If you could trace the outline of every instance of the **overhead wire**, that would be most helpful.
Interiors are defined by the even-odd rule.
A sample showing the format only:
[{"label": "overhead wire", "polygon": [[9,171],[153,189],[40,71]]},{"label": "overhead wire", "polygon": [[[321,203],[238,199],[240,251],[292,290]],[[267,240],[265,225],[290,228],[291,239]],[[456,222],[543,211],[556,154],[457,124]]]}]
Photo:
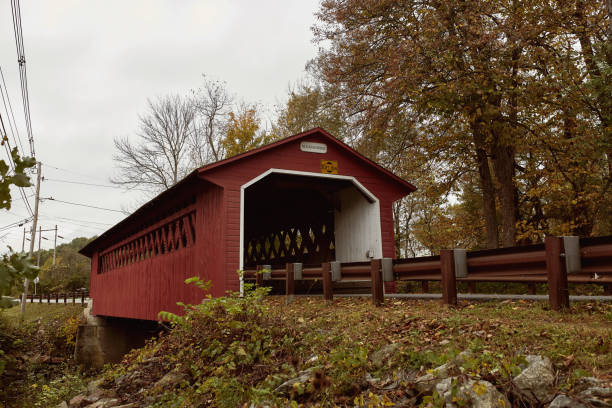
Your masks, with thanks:
[{"label": "overhead wire", "polygon": [[66,220],[78,222],[83,223],[87,223],[98,224],[104,226],[108,226],[115,225],[111,223],[107,223],[96,221],[85,220],[66,217],[56,216],[52,216],[45,214],[40,214],[47,218],[51,218],[61,220]]},{"label": "overhead wire", "polygon": [[[32,129],[29,99],[25,53],[21,17],[20,5],[19,0],[11,0],[11,5],[15,43],[17,54],[23,107],[25,120],[26,130],[28,137],[31,157],[35,157],[34,141]],[[23,188],[19,187],[20,194],[23,198],[29,213],[33,214],[32,208],[27,199]],[[8,91],[2,74],[2,80],[8,97]],[[12,114],[13,120],[16,130],[19,130],[14,119],[14,114]],[[9,161],[12,162],[12,157],[8,151]],[[12,106],[9,98],[9,103],[12,113]],[[9,122],[10,124],[10,116],[7,112]],[[20,135],[18,135],[20,145],[21,143]],[[22,154],[24,154],[23,149],[22,145]]]},{"label": "overhead wire", "polygon": [[0,231],[4,231],[4,230],[19,226],[19,227],[26,223],[30,221],[31,217],[28,217],[28,218],[17,221],[14,222],[4,226],[0,227]]},{"label": "overhead wire", "polygon": [[[2,138],[2,144],[4,147],[7,154],[9,164],[12,170],[15,171],[15,165],[12,157],[10,144],[2,116],[0,113],[0,130],[3,132],[0,135]],[[23,187],[18,187],[21,196],[25,203],[29,213],[33,216],[33,212],[30,205],[26,195],[25,194]]]},{"label": "overhead wire", "polygon": [[19,0],[11,0],[11,5],[13,20],[13,25],[15,36],[15,43],[17,52],[22,98],[26,128],[29,144],[31,157],[35,157],[34,141],[32,129],[29,99],[25,53],[22,28],[20,5]]},{"label": "overhead wire", "polygon": [[[0,86],[0,93],[2,97],[4,108],[7,116],[7,120],[15,146],[19,145],[21,155],[25,154],[23,147],[23,145],[19,131],[19,127],[16,122],[8,90],[1,66],[0,69],[0,77],[1,81]],[[32,214],[31,206],[25,195],[25,189],[19,186],[21,198],[28,202],[27,206],[30,213]],[[9,161],[12,161],[12,157],[9,152]],[[9,144],[9,150],[12,150]],[[6,135],[6,129],[4,129],[5,133]]]},{"label": "overhead wire", "polygon": [[85,174],[77,172],[64,168],[51,165],[45,162],[46,163],[44,163],[46,167],[61,171],[88,178],[95,180],[101,181],[105,181],[100,178]]},{"label": "overhead wire", "polygon": [[[78,226],[84,228],[90,229],[93,231],[99,231],[104,230],[108,227],[103,226],[89,225],[79,223],[70,221],[63,220],[60,222]],[[44,218],[50,220],[55,220],[57,221],[58,219],[54,217],[49,217],[45,216],[41,218]]]},{"label": "overhead wire", "polygon": [[126,215],[126,212],[119,210],[95,206],[87,204],[77,203],[56,199],[52,197],[47,197],[45,198],[41,198],[41,200],[48,200],[66,204],[91,208],[108,211],[121,213],[125,215]]},{"label": "overhead wire", "polygon": [[2,67],[0,65],[0,78],[2,82],[2,86],[6,95],[6,102],[4,99],[4,95],[2,95],[3,103],[7,112],[8,120],[10,126],[11,122],[11,118],[13,123],[12,127],[14,130],[13,137],[18,143],[22,153],[24,152],[21,136],[15,119],[14,112],[10,98],[8,90],[3,73]]},{"label": "overhead wire", "polygon": [[147,192],[147,190],[135,188],[130,188],[126,189],[125,187],[111,185],[107,185],[94,183],[90,183],[68,180],[53,179],[47,178],[45,177],[43,181],[48,181],[64,183],[75,184],[81,185],[92,186],[108,188],[119,189],[124,191],[135,190],[140,191]]}]

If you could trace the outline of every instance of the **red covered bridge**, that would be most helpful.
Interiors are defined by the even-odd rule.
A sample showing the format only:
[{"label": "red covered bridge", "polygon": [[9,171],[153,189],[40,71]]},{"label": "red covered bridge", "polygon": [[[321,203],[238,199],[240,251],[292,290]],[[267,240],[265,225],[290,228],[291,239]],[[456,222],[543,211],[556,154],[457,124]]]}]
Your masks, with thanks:
[{"label": "red covered bridge", "polygon": [[156,197],[82,249],[81,253],[92,258],[91,294],[94,315],[156,320],[159,310],[179,312],[176,302],[199,303],[203,297],[201,290],[184,284],[186,278],[198,275],[203,279],[212,281],[212,295],[217,296],[241,288],[237,270],[261,264],[281,266],[288,262],[318,263],[330,261],[350,262],[394,256],[392,203],[414,191],[415,187],[358,153],[323,130],[317,128],[197,169],[171,188]]}]

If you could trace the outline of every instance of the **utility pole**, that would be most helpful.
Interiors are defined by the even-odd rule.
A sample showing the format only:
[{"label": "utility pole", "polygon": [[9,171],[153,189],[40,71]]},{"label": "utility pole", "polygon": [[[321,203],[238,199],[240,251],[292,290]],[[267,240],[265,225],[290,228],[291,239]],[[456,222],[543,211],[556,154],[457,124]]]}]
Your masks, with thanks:
[{"label": "utility pole", "polygon": [[26,228],[24,227],[23,235],[22,246],[21,253],[24,253],[25,249],[25,242]]},{"label": "utility pole", "polygon": [[[37,179],[35,199],[35,205],[33,217],[32,234],[30,242],[29,257],[32,258],[34,249],[35,241],[35,237],[38,219],[39,201],[40,194],[41,174],[41,162],[37,162]],[[24,290],[21,301],[20,310],[22,317],[25,312],[25,305],[26,303],[29,284],[29,279],[26,278],[24,282]]]},{"label": "utility pole", "polygon": [[55,266],[56,262],[56,255],[57,237],[58,237],[57,233],[58,229],[57,225],[55,225],[55,234],[54,243],[53,260],[53,266]]},{"label": "utility pole", "polygon": [[37,262],[37,266],[40,267],[41,246],[42,232],[42,226],[40,226],[39,229],[38,245]]}]

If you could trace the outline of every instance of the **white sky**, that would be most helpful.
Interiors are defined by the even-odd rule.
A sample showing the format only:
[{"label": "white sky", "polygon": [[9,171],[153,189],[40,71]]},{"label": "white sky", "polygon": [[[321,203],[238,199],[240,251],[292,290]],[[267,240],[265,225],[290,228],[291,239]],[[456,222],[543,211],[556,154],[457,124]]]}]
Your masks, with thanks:
[{"label": "white sky", "polygon": [[[315,21],[313,14],[318,6],[318,0],[250,1],[151,1],[111,1],[107,0],[63,1],[21,1],[21,13],[29,88],[31,115],[37,160],[43,161],[43,176],[49,179],[41,184],[41,196],[114,209],[131,208],[142,199],[142,193],[56,182],[50,179],[105,184],[115,172],[113,159],[113,137],[135,134],[139,114],[144,112],[147,98],[170,93],[185,94],[200,85],[202,73],[212,78],[226,81],[231,91],[248,102],[258,102],[271,111],[274,105],[285,99],[289,84],[303,77],[306,62],[317,54],[310,29]],[[47,201],[40,203],[42,229],[51,229],[57,224],[65,243],[75,237],[99,234],[125,216],[121,214]],[[23,142],[27,150],[11,14],[10,1],[0,1],[0,61]],[[15,191],[11,212],[0,210],[0,228],[24,218],[29,214]],[[0,232],[0,253],[9,245],[21,250],[23,226]],[[43,249],[53,246],[53,232],[43,233]],[[0,101],[0,113],[5,116]]]}]

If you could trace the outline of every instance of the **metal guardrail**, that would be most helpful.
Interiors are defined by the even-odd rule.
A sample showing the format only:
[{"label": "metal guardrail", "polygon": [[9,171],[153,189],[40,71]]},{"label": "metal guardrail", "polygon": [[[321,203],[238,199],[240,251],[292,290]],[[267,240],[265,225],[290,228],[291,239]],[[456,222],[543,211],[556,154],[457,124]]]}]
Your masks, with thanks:
[{"label": "metal guardrail", "polygon": [[70,303],[75,304],[79,303],[84,305],[89,298],[89,291],[81,291],[79,292],[52,293],[43,294],[41,293],[36,295],[32,294],[28,294],[26,302],[35,303],[39,303],[58,304],[62,303],[66,304]]},{"label": "metal guardrail", "polygon": [[267,280],[285,280],[287,296],[294,296],[295,280],[322,280],[325,300],[333,299],[333,281],[372,280],[372,302],[379,304],[383,303],[382,282],[401,281],[422,281],[425,290],[428,281],[441,281],[443,303],[456,304],[457,300],[456,282],[468,282],[471,286],[477,282],[503,282],[528,284],[530,293],[535,293],[535,283],[546,283],[549,288],[549,301],[553,309],[558,310],[569,306],[568,283],[603,284],[605,295],[612,295],[612,236],[580,239],[576,237],[547,237],[544,244],[467,252],[463,250],[442,250],[439,256],[398,259],[375,259],[370,262],[339,263],[333,262],[317,265],[287,264],[282,268],[260,265],[256,268],[245,270],[243,279],[255,281],[260,286]]}]

